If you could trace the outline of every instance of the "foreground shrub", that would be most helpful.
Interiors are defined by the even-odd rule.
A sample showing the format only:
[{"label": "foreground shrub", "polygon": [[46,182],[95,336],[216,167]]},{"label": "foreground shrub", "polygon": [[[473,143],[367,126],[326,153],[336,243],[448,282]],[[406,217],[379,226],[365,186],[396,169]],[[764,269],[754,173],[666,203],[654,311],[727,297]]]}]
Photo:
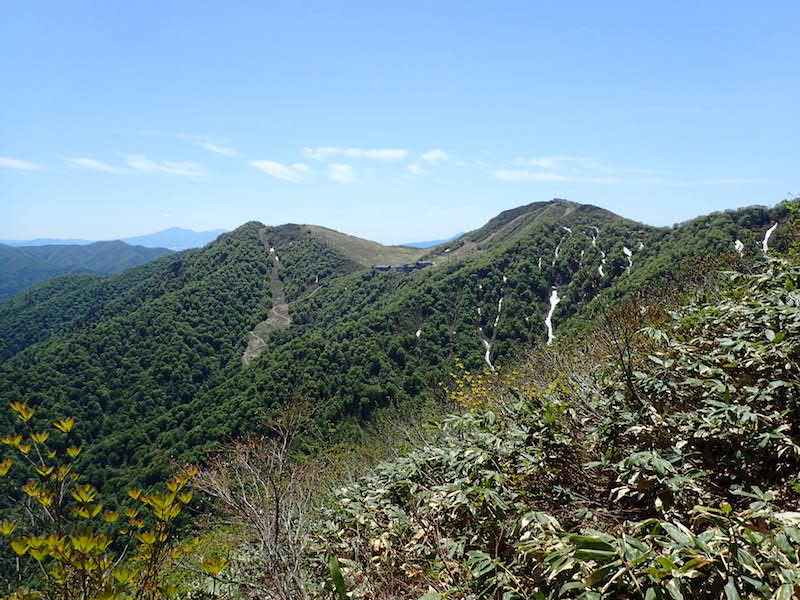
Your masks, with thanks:
[{"label": "foreground shrub", "polygon": [[[18,488],[5,512],[13,517],[0,522],[3,548],[15,556],[13,573],[2,573],[8,600],[46,599],[51,600],[153,600],[175,596],[179,592],[173,572],[178,563],[191,549],[191,542],[182,543],[177,535],[176,521],[193,498],[187,486],[197,469],[187,469],[168,481],[164,492],[148,494],[134,488],[127,493],[137,506],[122,511],[108,509],[93,486],[81,482],[76,462],[83,450],[72,441],[74,418],[60,418],[46,427],[34,427],[34,410],[24,403],[15,402],[9,405],[21,427],[20,432],[1,438],[1,442],[16,451],[17,461],[8,456],[0,462],[0,475],[7,476],[15,469],[20,471],[17,479],[31,478]],[[202,564],[199,569],[212,574],[218,573],[218,564]]]},{"label": "foreground shrub", "polygon": [[796,264],[769,258],[762,270],[751,275],[729,274],[719,290],[698,299],[626,340],[624,356],[613,343],[605,359],[597,350],[579,353],[574,360],[551,360],[562,369],[543,384],[540,358],[508,374],[456,375],[452,400],[468,412],[445,419],[427,444],[379,466],[368,475],[340,489],[317,523],[310,559],[323,597],[335,591],[329,565],[335,557],[351,598],[480,598],[548,600],[787,599],[800,596],[800,484],[800,416],[800,269]]}]

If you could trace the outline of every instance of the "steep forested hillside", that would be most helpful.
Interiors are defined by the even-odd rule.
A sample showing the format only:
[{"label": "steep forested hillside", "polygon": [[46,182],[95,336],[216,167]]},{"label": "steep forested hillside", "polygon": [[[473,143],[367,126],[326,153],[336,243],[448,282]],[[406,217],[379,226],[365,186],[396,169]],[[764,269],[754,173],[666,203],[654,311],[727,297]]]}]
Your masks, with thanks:
[{"label": "steep forested hillside", "polygon": [[[433,266],[406,274],[370,270],[370,243],[321,228],[297,225],[270,227],[250,222],[205,248],[181,252],[108,278],[66,277],[44,284],[0,307],[0,401],[23,400],[50,414],[74,414],[82,421],[85,439],[102,442],[83,458],[88,476],[112,488],[118,478],[145,483],[160,474],[169,458],[199,460],[211,443],[249,431],[263,410],[290,398],[305,397],[320,405],[316,416],[339,436],[357,435],[357,425],[382,406],[432,397],[455,358],[471,369],[493,369],[523,344],[541,344],[579,320],[598,295],[612,299],[674,277],[682,259],[726,253],[738,257],[736,239],[743,257],[761,256],[765,232],[782,216],[784,210],[759,208],[714,215],[673,228],[652,228],[594,207],[554,200],[504,212],[485,226],[454,241],[417,252],[434,261]],[[408,256],[409,249],[384,249],[377,257]],[[259,348],[246,362],[242,357],[256,336]],[[781,242],[779,226],[770,244]]]},{"label": "steep forested hillside", "polygon": [[106,275],[119,272],[132,267],[137,266],[171,252],[165,248],[146,248],[142,246],[132,246],[120,241],[98,242],[86,245],[53,245],[13,247],[0,244],[0,301],[13,296],[37,283],[56,276],[72,273]]},{"label": "steep forested hillside", "polygon": [[[796,264],[772,259],[753,274],[729,273],[727,283],[668,315],[652,315],[649,325],[635,309],[631,319],[606,322],[588,344],[569,345],[560,352],[536,352],[512,371],[497,376],[466,374],[454,381],[450,395],[458,410],[407,452],[370,470],[366,476],[342,486],[311,523],[306,579],[297,578],[320,599],[338,586],[352,598],[424,600],[498,598],[510,600],[612,600],[753,599],[790,600],[800,591],[800,447],[798,443],[798,395],[800,387],[800,270]],[[268,586],[281,580],[281,574],[251,578]]]}]

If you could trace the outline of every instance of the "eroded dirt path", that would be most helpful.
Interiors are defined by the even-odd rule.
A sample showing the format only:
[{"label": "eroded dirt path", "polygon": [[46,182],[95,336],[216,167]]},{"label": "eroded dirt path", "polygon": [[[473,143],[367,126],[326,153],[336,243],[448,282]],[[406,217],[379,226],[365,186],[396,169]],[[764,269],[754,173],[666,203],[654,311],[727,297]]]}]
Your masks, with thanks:
[{"label": "eroded dirt path", "polygon": [[253,330],[248,333],[248,344],[242,356],[242,365],[246,367],[261,355],[267,346],[267,342],[270,332],[274,330],[288,328],[291,324],[291,319],[289,315],[289,306],[285,293],[283,283],[280,278],[280,260],[275,248],[271,246],[266,236],[266,230],[262,229],[259,233],[259,237],[268,255],[271,266],[269,277],[270,277],[272,307],[266,320],[259,323]]}]

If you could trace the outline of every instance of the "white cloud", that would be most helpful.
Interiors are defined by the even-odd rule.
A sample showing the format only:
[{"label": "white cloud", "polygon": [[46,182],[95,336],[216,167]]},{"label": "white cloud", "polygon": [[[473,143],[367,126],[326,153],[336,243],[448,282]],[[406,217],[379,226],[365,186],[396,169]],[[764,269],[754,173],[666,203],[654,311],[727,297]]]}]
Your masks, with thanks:
[{"label": "white cloud", "polygon": [[177,132],[170,132],[147,130],[134,130],[132,131],[124,130],[117,133],[129,133],[137,135],[173,138],[188,141],[206,150],[211,152],[228,156],[237,156],[238,152],[233,148],[224,140],[203,135],[190,134]]},{"label": "white cloud", "polygon": [[198,141],[199,146],[211,152],[227,156],[236,156],[238,153],[232,148],[226,145],[221,144],[206,140],[207,141]]},{"label": "white cloud", "polygon": [[522,181],[568,181],[571,179],[566,176],[547,172],[533,172],[525,170],[501,170],[493,170],[491,173],[494,178],[503,181],[515,182]]},{"label": "white cloud", "polygon": [[153,161],[144,155],[138,154],[126,155],[126,162],[129,168],[137,172],[161,174],[167,174],[188,177],[194,179],[201,179],[205,177],[206,173],[203,167],[197,163],[186,161],[171,162],[169,161]]},{"label": "white cloud", "polygon": [[683,187],[702,186],[725,185],[743,185],[760,184],[769,183],[765,180],[753,179],[722,178],[718,179],[690,180],[667,180],[658,178],[652,179],[643,179],[635,181],[637,183],[642,183],[656,185]]},{"label": "white cloud", "polygon": [[421,154],[421,159],[431,164],[436,164],[440,162],[444,162],[450,158],[450,155],[446,152],[440,149],[434,149]]},{"label": "white cloud", "polygon": [[89,158],[68,158],[67,161],[70,167],[109,173],[119,174],[128,172],[126,169],[115,167],[101,161]]},{"label": "white cloud", "polygon": [[548,156],[529,158],[520,159],[520,163],[530,166],[546,169],[556,168],[565,162],[580,162],[584,163],[589,162],[585,158],[573,156],[557,156]]},{"label": "white cloud", "polygon": [[358,176],[352,166],[347,164],[331,164],[329,167],[329,178],[333,181],[342,184],[351,184],[359,182]]},{"label": "white cloud", "polygon": [[32,162],[6,157],[0,157],[0,167],[26,171],[36,171],[46,169],[43,166]]},{"label": "white cloud", "polygon": [[491,170],[491,175],[497,180],[509,182],[564,182],[602,184],[627,184],[684,187],[701,186],[762,184],[767,182],[762,180],[748,179],[723,179],[683,180],[673,180],[662,178],[602,176],[584,176],[576,174],[564,174],[560,173],[522,170],[501,170]]},{"label": "white cloud", "polygon": [[403,149],[375,149],[353,148],[325,147],[305,147],[302,150],[305,155],[312,159],[321,160],[334,156],[342,156],[354,159],[364,159],[384,161],[395,161],[405,159],[408,155],[408,151]]},{"label": "white cloud", "polygon": [[415,175],[421,175],[425,173],[425,171],[420,165],[416,164],[410,164],[407,166],[407,170],[411,173]]},{"label": "white cloud", "polygon": [[284,164],[279,162],[263,160],[261,161],[250,161],[249,165],[270,175],[276,178],[294,183],[300,182],[306,173],[310,170],[309,166],[301,163],[289,164]]}]

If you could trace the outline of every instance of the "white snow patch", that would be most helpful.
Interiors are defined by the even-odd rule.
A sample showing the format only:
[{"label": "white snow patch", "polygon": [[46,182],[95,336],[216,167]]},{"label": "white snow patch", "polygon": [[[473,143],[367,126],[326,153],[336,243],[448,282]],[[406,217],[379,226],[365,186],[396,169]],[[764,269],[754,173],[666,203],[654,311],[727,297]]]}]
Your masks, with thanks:
[{"label": "white snow patch", "polygon": [[553,287],[550,298],[550,308],[547,315],[545,319],[545,325],[548,332],[548,336],[547,345],[551,345],[554,339],[552,323],[552,317],[554,312],[557,305],[560,301],[556,287]]},{"label": "white snow patch", "polygon": [[491,345],[486,339],[482,339],[483,344],[485,345],[486,351],[484,356],[484,360],[492,371],[496,371],[491,361],[490,357],[491,349]]},{"label": "white snow patch", "polygon": [[632,251],[628,248],[625,246],[623,246],[623,252],[627,258],[629,263],[627,269],[626,267],[626,272],[628,272],[632,267]]},{"label": "white snow patch", "polygon": [[507,282],[507,278],[504,274],[503,276],[503,283],[506,283]]},{"label": "white snow patch", "polygon": [[446,253],[450,252],[451,249],[450,248],[446,248],[445,250],[444,248],[444,253]]},{"label": "white snow patch", "polygon": [[542,257],[541,255],[538,259],[538,267],[540,271],[542,267]]},{"label": "white snow patch", "polygon": [[568,235],[572,234],[572,229],[562,226],[562,230],[563,229],[568,232],[564,237],[563,235],[555,249],[553,261],[552,262],[552,266],[554,266],[557,259],[558,259],[561,246]]},{"label": "white snow patch", "polygon": [[479,336],[486,349],[484,359],[489,368],[493,371],[496,370],[491,362],[491,345],[484,335],[482,327],[479,327],[478,330]]},{"label": "white snow patch", "polygon": [[418,338],[419,339],[421,335],[421,329],[418,329],[416,332],[416,338]]},{"label": "white snow patch", "polygon": [[766,232],[762,242],[762,249],[764,253],[767,253],[769,249],[768,243],[771,236],[779,224],[774,223]]},{"label": "white snow patch", "polygon": [[496,329],[498,325],[500,318],[502,308],[503,298],[502,296],[499,300],[496,318],[494,324],[494,328]]},{"label": "white snow patch", "polygon": [[637,249],[641,251],[644,247],[644,246],[643,242],[640,241]]},{"label": "white snow patch", "polygon": [[600,250],[601,256],[601,264],[602,265],[598,266],[598,271],[601,277],[605,277],[604,267],[606,262],[606,254],[604,251]]},{"label": "white snow patch", "polygon": [[744,247],[745,247],[742,241],[738,239],[734,242],[734,246],[736,251],[740,256],[741,257],[743,257],[744,251]]},{"label": "white snow patch", "polygon": [[563,237],[559,242],[555,249],[554,256],[552,263],[552,266],[554,266],[558,258],[560,250],[563,241]]}]

